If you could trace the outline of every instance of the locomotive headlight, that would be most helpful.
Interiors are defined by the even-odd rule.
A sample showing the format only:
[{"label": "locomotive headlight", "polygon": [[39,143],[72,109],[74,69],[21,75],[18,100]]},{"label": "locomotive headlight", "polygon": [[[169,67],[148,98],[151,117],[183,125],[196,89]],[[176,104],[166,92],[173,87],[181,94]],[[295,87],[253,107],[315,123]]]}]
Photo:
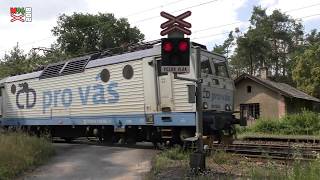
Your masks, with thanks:
[{"label": "locomotive headlight", "polygon": [[207,102],[203,102],[203,107],[204,109],[208,109],[208,105]]},{"label": "locomotive headlight", "polygon": [[231,111],[231,106],[228,104],[225,105],[225,110],[227,111]]}]

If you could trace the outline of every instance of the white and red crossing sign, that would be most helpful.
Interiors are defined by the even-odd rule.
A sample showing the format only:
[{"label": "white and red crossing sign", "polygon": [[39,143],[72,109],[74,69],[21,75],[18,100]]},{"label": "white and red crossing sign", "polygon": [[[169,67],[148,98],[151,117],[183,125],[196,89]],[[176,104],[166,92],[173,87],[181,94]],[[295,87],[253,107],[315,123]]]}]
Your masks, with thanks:
[{"label": "white and red crossing sign", "polygon": [[191,28],[191,23],[187,22],[183,20],[191,15],[191,11],[188,11],[181,14],[177,16],[174,16],[170,14],[163,11],[159,14],[163,17],[168,19],[169,20],[163,23],[162,23],[160,27],[163,29],[160,33],[161,37],[162,36],[166,35],[174,31],[179,31],[187,35],[191,35],[191,31],[187,28]]}]

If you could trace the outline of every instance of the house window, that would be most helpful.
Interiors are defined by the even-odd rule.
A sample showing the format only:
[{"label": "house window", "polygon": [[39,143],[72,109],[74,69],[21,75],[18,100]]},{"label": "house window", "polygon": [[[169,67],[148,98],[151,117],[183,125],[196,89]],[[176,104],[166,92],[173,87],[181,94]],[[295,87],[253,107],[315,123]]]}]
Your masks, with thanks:
[{"label": "house window", "polygon": [[257,119],[260,117],[260,107],[259,103],[252,103],[250,104],[240,104],[240,109],[241,117],[243,118],[247,118],[248,120]]},{"label": "house window", "polygon": [[247,93],[251,93],[252,89],[252,87],[251,86],[247,86]]}]

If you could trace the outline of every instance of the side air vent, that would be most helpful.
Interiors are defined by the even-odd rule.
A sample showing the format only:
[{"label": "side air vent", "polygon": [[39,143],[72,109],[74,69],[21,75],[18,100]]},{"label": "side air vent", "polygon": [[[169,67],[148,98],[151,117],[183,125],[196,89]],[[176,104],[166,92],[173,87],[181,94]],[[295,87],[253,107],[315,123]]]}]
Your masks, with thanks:
[{"label": "side air vent", "polygon": [[69,61],[63,69],[61,73],[63,75],[73,74],[83,72],[86,65],[89,59],[88,57],[85,58],[77,59]]},{"label": "side air vent", "polygon": [[60,75],[60,72],[63,67],[64,67],[65,63],[65,62],[63,63],[55,64],[47,66],[43,71],[40,77],[40,79],[50,78],[52,77],[56,77]]}]

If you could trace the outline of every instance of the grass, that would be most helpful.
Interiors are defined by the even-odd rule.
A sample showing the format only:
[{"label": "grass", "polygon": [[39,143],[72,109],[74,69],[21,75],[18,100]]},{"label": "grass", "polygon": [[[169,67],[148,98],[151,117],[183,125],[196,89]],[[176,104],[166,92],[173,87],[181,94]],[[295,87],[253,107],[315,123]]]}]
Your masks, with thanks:
[{"label": "grass", "polygon": [[30,169],[35,166],[41,164],[47,160],[54,152],[53,148],[51,144],[47,139],[43,138],[39,138],[34,136],[30,136],[23,133],[17,132],[8,132],[0,134],[0,180],[12,179],[26,170]]},{"label": "grass", "polygon": [[320,176],[320,159],[315,160],[310,162],[306,162],[296,161],[291,165],[285,168],[285,170],[280,170],[273,166],[269,166],[268,168],[262,168],[258,167],[256,168],[252,168],[252,170],[250,174],[250,178],[253,179],[275,179],[284,180],[282,179],[291,180],[300,180],[304,179],[311,180],[318,180]]},{"label": "grass", "polygon": [[288,135],[312,135],[316,136],[320,135],[320,114],[315,112],[307,111],[303,111],[303,112],[295,114],[288,115],[280,119],[258,119],[256,123],[249,127],[245,128],[237,128],[237,129],[240,134],[247,133],[258,133],[265,134]]},{"label": "grass", "polygon": [[299,180],[303,179],[314,180],[318,180],[320,176],[320,158],[313,161],[301,161],[287,162],[269,159],[264,159],[248,158],[223,152],[221,151],[213,152],[206,158],[206,162],[208,171],[197,175],[191,173],[188,163],[189,153],[184,152],[179,148],[174,148],[160,152],[153,160],[151,173],[147,174],[146,179],[198,179],[202,180],[207,179],[258,179],[256,180],[264,179]]},{"label": "grass", "polygon": [[189,157],[189,153],[187,152],[182,151],[182,149],[178,147],[176,147],[160,152],[153,160],[153,172],[157,173],[164,169],[169,168],[171,167],[169,166],[176,166],[177,164],[184,165],[188,165],[186,164],[187,162]]}]

